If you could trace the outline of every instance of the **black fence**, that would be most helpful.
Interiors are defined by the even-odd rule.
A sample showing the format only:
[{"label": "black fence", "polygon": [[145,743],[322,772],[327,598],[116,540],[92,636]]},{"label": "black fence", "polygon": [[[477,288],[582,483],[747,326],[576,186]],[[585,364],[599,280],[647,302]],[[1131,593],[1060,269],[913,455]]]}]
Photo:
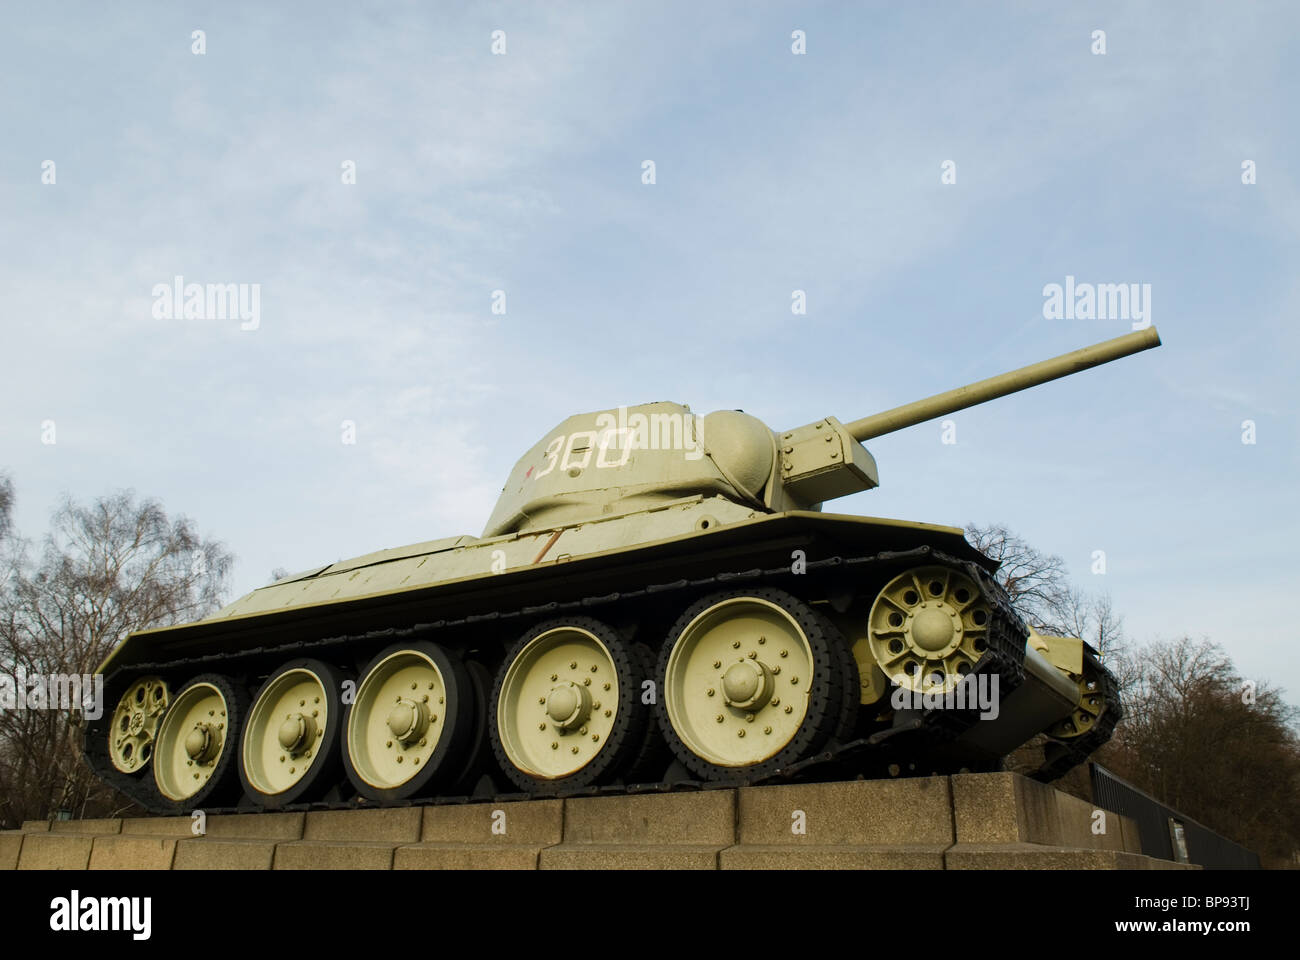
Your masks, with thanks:
[{"label": "black fence", "polygon": [[1137,823],[1140,832],[1142,853],[1155,858],[1200,864],[1207,869],[1260,869],[1260,862],[1257,854],[1233,842],[1157,800],[1121,779],[1097,763],[1089,763],[1093,800],[1098,806],[1131,818]]}]

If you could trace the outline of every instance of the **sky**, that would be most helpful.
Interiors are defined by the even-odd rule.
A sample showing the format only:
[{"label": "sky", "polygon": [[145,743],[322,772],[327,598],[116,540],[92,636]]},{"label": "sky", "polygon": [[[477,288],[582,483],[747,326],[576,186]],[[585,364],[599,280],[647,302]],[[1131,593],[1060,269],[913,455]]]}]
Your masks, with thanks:
[{"label": "sky", "polygon": [[[955,415],[949,444],[935,421],[872,441],[881,488],[828,504],[827,510],[956,525],[1001,523],[1044,552],[1062,556],[1078,589],[1109,595],[1134,641],[1203,636],[1224,646],[1242,673],[1300,695],[1297,359],[1300,354],[1300,69],[1293,54],[1300,9],[1295,3],[1047,3],[263,4],[256,3],[14,6],[0,36],[0,462],[16,487],[15,526],[38,538],[62,495],[86,501],[122,488],[159,500],[236,554],[231,599],[290,571],[412,542],[481,531],[514,461],[569,414],[660,400],[753,413],[778,430],[834,415],[846,421],[1128,332],[1131,318],[1049,318],[1043,289],[1052,283],[1139,284],[1163,347]],[[189,283],[258,285],[258,316],[163,316],[155,287]]]}]

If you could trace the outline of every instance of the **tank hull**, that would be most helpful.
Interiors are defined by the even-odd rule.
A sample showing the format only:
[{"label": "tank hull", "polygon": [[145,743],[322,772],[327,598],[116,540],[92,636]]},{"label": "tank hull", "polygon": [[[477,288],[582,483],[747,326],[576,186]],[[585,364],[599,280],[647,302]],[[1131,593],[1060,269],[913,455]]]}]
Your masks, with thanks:
[{"label": "tank hull", "polygon": [[[686,532],[632,543],[643,515],[609,519],[597,538],[617,545],[574,556],[553,549],[583,541],[568,528],[483,541],[466,538],[401,549],[290,578],[240,600],[205,621],[131,635],[102,666],[109,704],[142,677],[158,678],[175,692],[197,675],[219,675],[250,699],[285,663],[311,657],[357,683],[380,652],[431,643],[457,663],[472,719],[454,764],[455,774],[427,787],[379,795],[379,801],[437,802],[466,796],[514,796],[520,789],[501,750],[493,751],[494,678],[502,674],[510,650],[540,624],[594,621],[640,652],[632,684],[662,689],[666,657],[684,611],[710,596],[771,593],[802,605],[835,636],[840,658],[827,672],[844,695],[817,743],[796,758],[701,775],[675,759],[663,742],[669,724],[654,696],[630,708],[645,712],[641,761],[585,783],[566,778],[529,784],[531,795],[599,791],[670,790],[706,780],[741,784],[912,775],[996,769],[1008,737],[983,735],[975,703],[963,710],[891,710],[887,698],[869,696],[871,665],[862,640],[869,609],[887,582],[920,565],[939,563],[978,583],[995,618],[999,638],[977,667],[1007,694],[1043,687],[1024,667],[1026,630],[990,576],[996,565],[970,546],[958,528],[807,511],[737,516],[728,502],[697,497],[669,506]],[[161,798],[147,770],[128,774],[114,767],[107,749],[111,713],[86,729],[86,757],[99,775],[152,811],[175,814],[187,803]],[[271,806],[245,791],[199,798],[205,810],[256,810]],[[313,802],[347,806],[366,802],[349,781],[340,778]],[[538,558],[493,572],[490,558],[506,544],[509,556]],[[1001,724],[1018,742],[1021,735],[1013,715]],[[487,571],[449,578],[445,572],[486,566]],[[1019,694],[1021,703],[1042,702],[1040,695]]]}]

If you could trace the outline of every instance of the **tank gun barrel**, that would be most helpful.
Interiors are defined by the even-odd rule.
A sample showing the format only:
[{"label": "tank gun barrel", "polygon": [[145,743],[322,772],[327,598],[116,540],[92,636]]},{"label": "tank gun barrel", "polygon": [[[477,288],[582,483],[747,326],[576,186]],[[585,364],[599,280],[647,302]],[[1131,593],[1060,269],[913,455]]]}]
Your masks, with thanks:
[{"label": "tank gun barrel", "polygon": [[1159,346],[1161,342],[1156,327],[1147,328],[945,392],[848,423],[845,427],[850,435],[861,442],[1069,375],[1145,350]]}]

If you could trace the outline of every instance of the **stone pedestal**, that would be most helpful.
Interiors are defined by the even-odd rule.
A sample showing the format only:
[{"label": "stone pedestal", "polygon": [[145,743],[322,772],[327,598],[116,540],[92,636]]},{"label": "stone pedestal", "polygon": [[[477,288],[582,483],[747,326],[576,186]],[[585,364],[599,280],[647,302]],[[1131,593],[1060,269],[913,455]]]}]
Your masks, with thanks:
[{"label": "stone pedestal", "polygon": [[207,819],[205,836],[195,836],[189,817],[25,823],[20,831],[0,832],[0,869],[776,869],[1157,869],[1190,867],[1143,856],[1134,821],[1015,774],[997,773],[876,781],[785,785],[675,793],[333,811],[214,816]]}]

